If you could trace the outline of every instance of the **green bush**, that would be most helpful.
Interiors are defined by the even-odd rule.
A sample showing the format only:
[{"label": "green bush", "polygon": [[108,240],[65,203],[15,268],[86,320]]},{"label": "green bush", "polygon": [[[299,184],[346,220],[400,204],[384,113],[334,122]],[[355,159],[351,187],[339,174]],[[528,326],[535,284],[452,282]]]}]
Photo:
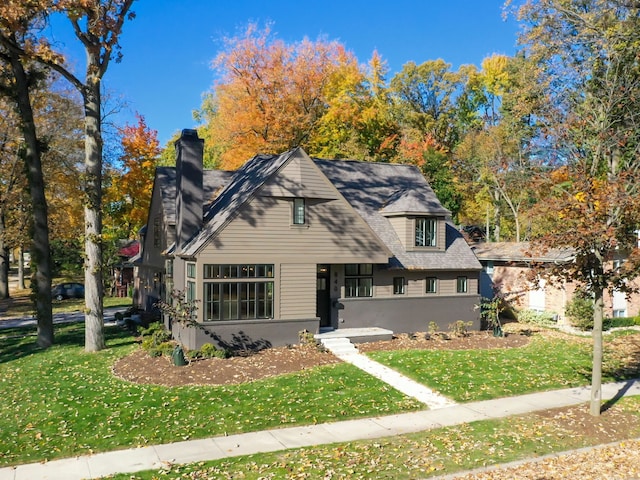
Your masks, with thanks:
[{"label": "green bush", "polygon": [[166,341],[152,347],[148,350],[148,354],[153,357],[167,356],[171,356],[175,347],[175,342],[170,341]]},{"label": "green bush", "polygon": [[216,346],[210,343],[204,343],[200,349],[200,353],[203,358],[227,358],[228,354],[226,350],[217,348]]},{"label": "green bush", "polygon": [[552,326],[556,324],[554,317],[556,316],[553,313],[544,311],[544,312],[537,311],[532,309],[525,309],[518,312],[517,317],[518,322],[522,323],[535,325],[540,326]]},{"label": "green bush", "polygon": [[153,323],[148,326],[150,327],[140,329],[140,333],[142,337],[142,348],[149,353],[150,356],[155,356],[170,355],[172,350],[175,345],[171,340],[171,333],[165,329],[163,324],[159,323]]},{"label": "green bush", "polygon": [[589,330],[593,329],[593,320],[594,308],[592,300],[581,295],[577,295],[569,302],[568,302],[565,308],[565,313],[569,321],[572,326],[581,330]]},{"label": "green bush", "polygon": [[640,317],[617,317],[615,318],[608,318],[604,319],[603,324],[603,330],[609,330],[615,328],[620,328],[636,326],[640,326]]}]

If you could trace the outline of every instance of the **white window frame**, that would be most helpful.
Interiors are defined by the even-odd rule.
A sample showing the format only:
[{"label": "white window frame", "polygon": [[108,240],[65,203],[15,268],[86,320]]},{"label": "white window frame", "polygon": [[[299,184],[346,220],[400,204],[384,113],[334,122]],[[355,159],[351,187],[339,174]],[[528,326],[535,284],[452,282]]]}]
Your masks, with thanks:
[{"label": "white window frame", "polygon": [[414,246],[419,247],[437,247],[437,219],[430,217],[417,217],[414,221]]}]

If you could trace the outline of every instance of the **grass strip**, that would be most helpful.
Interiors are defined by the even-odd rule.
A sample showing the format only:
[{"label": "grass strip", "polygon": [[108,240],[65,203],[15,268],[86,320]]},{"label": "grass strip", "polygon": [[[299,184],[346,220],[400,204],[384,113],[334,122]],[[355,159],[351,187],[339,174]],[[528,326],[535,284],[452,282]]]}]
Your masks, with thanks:
[{"label": "grass strip", "polygon": [[[319,446],[184,465],[170,465],[166,469],[110,476],[112,480],[209,479],[231,479],[240,478],[248,480],[269,479],[413,479],[448,474],[540,456],[603,443],[602,437],[595,434],[598,429],[585,431],[574,418],[576,409],[586,410],[586,405],[558,410],[554,414],[543,416],[531,414],[496,420],[482,421],[407,435],[364,441]],[[628,428],[624,429],[625,438],[640,437],[640,397],[630,397],[620,401],[599,420],[600,430],[604,430],[612,416],[619,423],[625,422]]]}]

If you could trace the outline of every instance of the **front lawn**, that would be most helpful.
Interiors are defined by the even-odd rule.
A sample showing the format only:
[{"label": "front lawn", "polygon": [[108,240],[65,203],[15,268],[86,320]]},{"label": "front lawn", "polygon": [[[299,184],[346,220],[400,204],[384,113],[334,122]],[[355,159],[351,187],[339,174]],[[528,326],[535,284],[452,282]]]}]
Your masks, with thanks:
[{"label": "front lawn", "polygon": [[106,328],[108,349],[92,354],[84,353],[84,324],[56,326],[56,345],[44,351],[34,346],[35,330],[13,329],[0,331],[0,447],[0,465],[4,466],[138,446],[287,426],[390,414],[423,408],[422,404],[406,397],[378,380],[347,364],[314,368],[297,373],[235,386],[214,386],[168,387],[128,383],[112,376],[111,367],[115,360],[137,348],[133,338],[119,328]]},{"label": "front lawn", "polygon": [[[521,348],[477,350],[426,350],[382,351],[368,353],[371,358],[392,368],[458,402],[469,402],[518,395],[540,391],[582,386],[591,384],[591,340],[568,337],[546,338],[538,336],[533,338],[530,344]],[[603,382],[639,377],[640,371],[636,366],[625,370],[616,357],[609,353],[616,349],[609,342],[619,337],[612,337],[606,340]]]}]

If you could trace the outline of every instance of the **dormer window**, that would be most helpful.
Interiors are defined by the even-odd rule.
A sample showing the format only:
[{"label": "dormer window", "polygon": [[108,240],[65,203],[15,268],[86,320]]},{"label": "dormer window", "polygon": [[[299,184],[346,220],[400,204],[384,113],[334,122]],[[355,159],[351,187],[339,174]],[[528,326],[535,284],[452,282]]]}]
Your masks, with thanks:
[{"label": "dormer window", "polygon": [[436,247],[436,236],[437,220],[434,218],[415,218],[415,246],[420,247]]},{"label": "dormer window", "polygon": [[295,198],[293,202],[293,210],[292,221],[293,225],[303,225],[306,223],[305,208],[305,200],[302,198]]}]

